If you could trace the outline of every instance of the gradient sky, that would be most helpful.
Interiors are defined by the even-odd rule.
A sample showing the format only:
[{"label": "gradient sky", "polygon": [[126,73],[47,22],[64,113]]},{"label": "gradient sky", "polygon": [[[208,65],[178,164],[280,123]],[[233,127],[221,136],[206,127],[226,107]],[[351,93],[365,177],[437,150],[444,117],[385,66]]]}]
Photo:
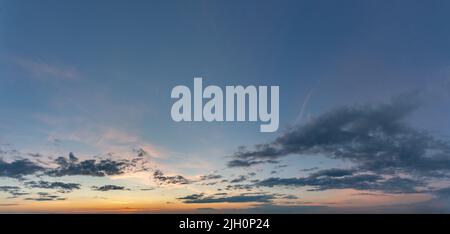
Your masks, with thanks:
[{"label": "gradient sky", "polygon": [[[450,1],[259,1],[50,1],[0,0],[0,212],[294,212],[450,212],[449,194],[450,148],[447,142],[450,131],[450,42]],[[425,168],[421,162],[398,151],[398,163],[392,168],[395,173],[364,167],[366,162],[354,157],[363,153],[354,150],[348,158],[335,156],[341,145],[328,143],[332,150],[316,142],[309,149],[264,157],[256,145],[265,144],[285,147],[275,139],[293,132],[320,131],[321,116],[332,116],[344,107],[353,107],[364,114],[357,120],[348,120],[350,125],[364,121],[396,126],[398,122],[414,130],[383,129],[383,134],[432,139],[419,141],[417,151],[440,152],[433,155],[421,154],[434,160]],[[280,85],[280,129],[273,133],[259,133],[259,123],[240,123],[175,122],[170,118],[171,89],[177,85],[192,86],[195,76],[203,77],[204,85]],[[72,166],[77,167],[83,160],[100,159],[125,162],[126,169],[103,176],[71,171],[64,175],[57,157],[69,158],[70,151],[76,158]],[[359,176],[379,174],[383,178],[340,187],[324,186],[324,177],[314,177],[329,169],[348,170],[345,175],[324,175],[341,181]],[[402,112],[403,104],[391,100],[404,96],[416,106],[413,111]],[[297,178],[303,182],[267,186],[269,179]],[[258,163],[251,166],[232,167],[229,162],[235,159]],[[245,146],[257,156],[248,158],[239,146]],[[391,178],[405,179],[388,187],[384,182]],[[389,115],[398,111],[402,117],[397,119]],[[306,147],[304,141],[295,141],[298,147]],[[60,187],[68,184],[79,185],[71,189]],[[40,168],[30,172],[30,164]],[[50,170],[60,170],[57,176]],[[207,179],[204,175],[216,175]]]}]

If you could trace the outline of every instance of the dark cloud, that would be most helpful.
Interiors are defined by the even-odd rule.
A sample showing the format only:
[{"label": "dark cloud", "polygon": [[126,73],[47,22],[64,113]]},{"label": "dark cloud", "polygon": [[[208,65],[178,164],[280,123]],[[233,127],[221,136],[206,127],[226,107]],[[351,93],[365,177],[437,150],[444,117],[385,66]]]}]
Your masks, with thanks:
[{"label": "dark cloud", "polygon": [[227,193],[216,193],[213,195],[224,196],[222,195],[227,195]]},{"label": "dark cloud", "polygon": [[105,159],[95,160],[96,159],[80,161],[72,154],[74,153],[70,153],[68,159],[63,157],[58,157],[54,162],[59,166],[53,169],[49,169],[45,174],[52,176],[71,176],[76,175],[97,176],[99,177],[124,174],[126,168],[130,166],[130,162],[126,160],[118,161],[113,160],[109,159]]},{"label": "dark cloud", "polygon": [[141,148],[137,148],[135,149],[132,150],[137,154],[138,158],[139,157],[149,156],[148,152]]},{"label": "dark cloud", "polygon": [[141,157],[134,158],[130,160],[123,159],[117,160],[100,158],[87,160],[79,160],[72,152],[66,157],[59,157],[53,160],[54,159],[48,158],[52,161],[43,162],[42,155],[37,153],[31,156],[38,162],[31,161],[27,159],[19,159],[11,162],[7,162],[0,158],[0,177],[8,177],[20,179],[28,175],[46,175],[56,177],[82,175],[99,177],[117,175],[123,174],[128,172],[149,171],[148,161]]},{"label": "dark cloud", "polygon": [[323,176],[334,177],[340,177],[352,175],[355,171],[351,169],[345,169],[333,168],[331,169],[327,169],[319,171],[315,173],[311,174],[311,177],[319,177]]},{"label": "dark cloud", "polygon": [[59,201],[66,200],[67,198],[56,195],[54,195],[44,192],[40,192],[36,194],[38,195],[38,197],[34,197],[26,198],[23,200],[38,201]]},{"label": "dark cloud", "polygon": [[331,189],[347,189],[370,190],[382,191],[389,193],[414,193],[421,192],[420,187],[427,185],[423,181],[397,177],[385,178],[383,176],[372,174],[355,174],[351,170],[335,169],[330,169],[328,170],[324,170],[314,173],[307,177],[293,178],[269,178],[256,183],[255,186],[269,187],[282,186],[305,187],[312,187],[311,191],[319,191]]},{"label": "dark cloud", "polygon": [[324,114],[304,125],[294,127],[270,143],[256,145],[251,149],[240,147],[228,164],[229,167],[247,167],[275,160],[290,155],[320,155],[334,159],[344,160],[351,163],[352,169],[335,169],[319,171],[303,178],[271,178],[255,183],[260,186],[312,186],[319,190],[346,188],[378,190],[392,192],[416,192],[418,187],[425,186],[429,179],[438,179],[447,178],[450,174],[450,143],[437,139],[425,131],[415,129],[408,125],[406,119],[418,106],[419,101],[414,93],[393,98],[388,104],[345,107],[339,108]]},{"label": "dark cloud", "polygon": [[285,199],[293,200],[298,199],[298,197],[294,195],[281,195],[280,198]]},{"label": "dark cloud", "polygon": [[81,184],[73,183],[56,182],[40,181],[28,181],[30,182],[25,182],[25,185],[32,188],[52,189],[57,189],[63,192],[67,192],[72,191],[76,189],[80,189]]},{"label": "dark cloud", "polygon": [[209,186],[218,184],[220,182],[211,182],[207,183],[200,184],[203,185]]},{"label": "dark cloud", "polygon": [[37,172],[42,170],[43,168],[35,163],[29,160],[25,159],[16,160],[9,163],[0,158],[0,177],[4,177],[21,178],[24,176],[36,173]]},{"label": "dark cloud", "polygon": [[244,190],[251,191],[255,186],[252,184],[238,184],[234,185],[227,185],[225,188],[225,190]]},{"label": "dark cloud", "polygon": [[308,172],[317,170],[320,168],[318,167],[313,167],[309,168],[301,169],[299,170],[303,172]]},{"label": "dark cloud", "polygon": [[[236,159],[232,160],[227,163],[228,167],[248,167],[260,164],[269,163],[278,163],[278,161],[274,160],[255,160],[251,159],[251,160],[247,158],[248,159],[242,160],[244,159]],[[239,155],[235,155],[235,157],[240,157]]]},{"label": "dark cloud", "polygon": [[28,155],[32,157],[39,158],[43,157],[43,155],[39,153],[29,153]]},{"label": "dark cloud", "polygon": [[96,191],[102,191],[102,192],[114,190],[130,190],[122,186],[110,185],[103,185],[105,186],[96,187],[98,186],[93,186],[92,189]]},{"label": "dark cloud", "polygon": [[144,191],[151,191],[156,189],[154,188],[142,188],[139,190]]},{"label": "dark cloud", "polygon": [[6,197],[9,199],[18,198],[16,197],[27,195],[30,193],[22,192],[20,187],[16,186],[0,186],[0,192],[10,193],[10,197]]},{"label": "dark cloud", "polygon": [[375,106],[363,106],[345,107],[326,113],[305,125],[295,127],[271,143],[257,145],[252,151],[242,147],[234,155],[234,160],[229,162],[229,166],[249,166],[269,160],[273,160],[291,154],[303,155],[308,154],[319,154],[336,159],[348,160],[356,164],[362,169],[387,173],[395,173],[402,171],[425,174],[432,173],[442,170],[450,171],[450,147],[448,143],[436,139],[425,132],[413,129],[405,124],[405,119],[417,106],[417,101],[409,96],[402,96],[390,101],[392,103]]},{"label": "dark cloud", "polygon": [[248,177],[244,175],[240,175],[240,176],[236,178],[231,180],[230,183],[238,183],[246,181],[248,178]]},{"label": "dark cloud", "polygon": [[190,182],[189,180],[184,177],[180,175],[170,176],[165,176],[163,172],[159,170],[156,170],[153,174],[153,176],[154,180],[161,184],[189,184]]},{"label": "dark cloud", "polygon": [[275,197],[272,195],[247,195],[225,196],[207,196],[203,194],[193,194],[188,196],[177,198],[182,201],[184,202],[182,203],[234,203],[257,202],[265,202],[263,203],[271,202]]},{"label": "dark cloud", "polygon": [[205,196],[202,192],[202,194],[195,194],[189,195],[182,197],[181,197],[177,199],[184,200],[195,200],[203,198]]},{"label": "dark cloud", "polygon": [[204,175],[199,178],[202,180],[209,180],[220,179],[224,176],[217,174],[207,174],[209,175]]},{"label": "dark cloud", "polygon": [[8,192],[14,190],[18,190],[21,188],[17,186],[0,186],[0,192]]}]

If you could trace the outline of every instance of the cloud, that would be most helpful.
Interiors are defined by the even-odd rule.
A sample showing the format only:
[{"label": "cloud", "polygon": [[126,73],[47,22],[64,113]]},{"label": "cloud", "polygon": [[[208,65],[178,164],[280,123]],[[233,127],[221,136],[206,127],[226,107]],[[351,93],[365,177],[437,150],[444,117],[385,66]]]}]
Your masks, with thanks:
[{"label": "cloud", "polygon": [[297,125],[273,141],[269,143],[255,145],[252,149],[241,147],[232,155],[233,159],[227,163],[229,167],[246,167],[268,162],[290,155],[320,155],[334,159],[346,161],[351,163],[352,169],[333,169],[319,171],[303,178],[271,178],[257,182],[258,186],[313,186],[319,190],[347,188],[377,190],[393,192],[417,192],[416,187],[424,186],[428,183],[428,179],[438,180],[450,176],[450,143],[437,139],[425,131],[414,129],[406,123],[406,118],[420,105],[416,93],[395,97],[387,104],[344,107],[333,110],[322,115],[304,125]]},{"label": "cloud", "polygon": [[207,174],[209,175],[204,175],[199,178],[202,180],[209,180],[220,179],[224,176],[216,174]]},{"label": "cloud", "polygon": [[240,175],[240,176],[230,181],[230,183],[238,183],[246,181],[248,178],[248,177],[244,175]]},{"label": "cloud", "polygon": [[0,206],[4,207],[11,206],[16,206],[20,204],[12,203],[0,203]]},{"label": "cloud", "polygon": [[255,186],[252,184],[238,184],[234,185],[227,185],[225,188],[225,190],[244,190],[251,191]]},{"label": "cloud", "polygon": [[10,162],[10,163],[6,162],[2,159],[0,157],[0,177],[4,177],[21,178],[24,176],[28,175],[33,174],[43,169],[42,167],[27,159],[22,159]]},{"label": "cloud", "polygon": [[308,168],[300,169],[300,171],[304,172],[308,172],[317,170],[320,168],[318,167],[310,167],[312,168]]},{"label": "cloud", "polygon": [[[240,159],[235,159],[228,162],[228,167],[248,167],[260,164],[268,163],[272,163],[275,164],[279,162],[275,160],[252,160],[248,158],[244,159],[246,160]],[[240,157],[239,155],[235,155],[235,157]]]},{"label": "cloud", "polygon": [[[450,148],[447,144],[437,140],[423,132],[418,131],[407,126],[403,121],[417,106],[416,102],[407,97],[399,97],[386,104],[375,106],[365,106],[343,107],[326,113],[305,125],[298,125],[271,143],[256,145],[252,151],[242,147],[234,155],[235,160],[241,160],[251,165],[264,160],[273,160],[291,154],[322,154],[331,158],[351,160],[369,169],[386,170],[401,168],[408,168],[419,171],[434,170],[441,168],[449,169],[450,166],[442,167],[441,162],[450,162],[449,152]],[[427,155],[427,151],[437,151],[431,155]],[[239,166],[231,162],[228,166]],[[241,162],[242,166],[246,164]]]},{"label": "cloud", "polygon": [[279,197],[281,198],[291,200],[299,199],[298,198],[298,197],[294,195],[283,195]]},{"label": "cloud", "polygon": [[[100,177],[121,175],[127,173],[149,171],[148,162],[147,160],[140,156],[130,159],[117,159],[105,158],[98,156],[94,159],[80,160],[71,152],[68,157],[59,157],[50,161],[38,158],[35,158],[36,162],[25,159],[19,159],[9,162],[7,162],[0,158],[0,177],[8,177],[20,179],[25,176],[30,175],[46,175],[54,177],[73,176],[79,176],[77,175]],[[39,184],[36,182],[33,182],[28,184],[36,186],[48,186],[45,184]],[[61,188],[65,185],[59,184]]]},{"label": "cloud", "polygon": [[275,198],[273,195],[247,195],[225,196],[206,196],[203,194],[193,194],[184,197],[176,198],[184,202],[185,203],[235,203],[258,202],[265,202],[263,203],[271,202],[271,200]]},{"label": "cloud", "polygon": [[333,168],[331,169],[327,169],[316,172],[312,174],[311,173],[311,177],[319,177],[323,176],[332,177],[340,177],[352,175],[356,171],[351,169],[345,169]]},{"label": "cloud", "polygon": [[154,188],[142,188],[139,190],[144,191],[151,191],[156,189]]},{"label": "cloud", "polygon": [[58,167],[47,171],[46,174],[52,176],[70,176],[77,175],[96,176],[100,177],[107,176],[118,175],[123,174],[128,166],[130,166],[130,162],[126,160],[118,161],[113,160],[109,159],[103,159],[97,160],[93,159],[89,160],[79,161],[79,159],[75,157],[73,153],[70,153],[68,159],[63,157],[58,157],[55,161]]},{"label": "cloud", "polygon": [[57,195],[52,195],[48,193],[44,192],[40,192],[36,194],[38,195],[38,197],[34,197],[26,198],[23,200],[38,201],[61,201],[66,200],[68,199]]},{"label": "cloud", "polygon": [[190,182],[189,180],[184,177],[180,175],[170,176],[165,176],[163,172],[159,170],[156,170],[153,174],[153,179],[161,184],[189,184]]},{"label": "cloud", "polygon": [[33,77],[42,79],[49,78],[68,80],[73,80],[81,78],[81,74],[79,72],[75,67],[60,65],[56,65],[41,61],[29,59],[18,57],[14,57],[10,60],[33,76]]},{"label": "cloud", "polygon": [[76,189],[80,189],[81,184],[73,183],[56,182],[40,181],[28,181],[30,182],[25,182],[25,185],[32,188],[52,189],[57,189],[61,191],[62,192],[70,192]]},{"label": "cloud", "polygon": [[17,186],[0,186],[0,191],[4,192],[8,192],[14,190],[16,190],[21,189]]},{"label": "cloud", "polygon": [[137,153],[138,157],[140,157],[149,156],[148,152],[141,148],[136,148],[132,150],[134,151],[133,152]]},{"label": "cloud", "polygon": [[43,155],[39,153],[29,153],[28,155],[32,157],[39,158],[43,157]]},{"label": "cloud", "polygon": [[373,174],[355,174],[350,170],[330,169],[316,172],[307,177],[293,178],[277,178],[275,177],[266,179],[255,183],[255,186],[268,187],[282,186],[301,187],[312,187],[311,191],[319,191],[331,189],[346,189],[369,190],[381,191],[389,193],[417,193],[425,191],[419,188],[426,185],[425,182],[408,178],[402,178],[398,177],[386,178],[382,176]]},{"label": "cloud", "polygon": [[114,190],[130,190],[122,186],[110,185],[103,185],[105,186],[96,187],[98,186],[93,186],[92,189],[96,191],[102,191],[102,192]]},{"label": "cloud", "polygon": [[7,198],[9,199],[16,198],[20,196],[27,195],[30,193],[22,192],[20,187],[16,186],[0,186],[0,192],[5,192],[10,194],[12,196]]}]

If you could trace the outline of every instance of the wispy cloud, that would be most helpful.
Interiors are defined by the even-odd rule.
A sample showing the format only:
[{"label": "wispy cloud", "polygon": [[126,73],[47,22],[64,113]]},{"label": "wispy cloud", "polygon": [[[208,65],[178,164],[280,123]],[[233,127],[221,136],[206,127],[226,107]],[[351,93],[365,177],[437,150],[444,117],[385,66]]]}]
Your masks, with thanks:
[{"label": "wispy cloud", "polygon": [[73,66],[62,65],[58,65],[41,60],[25,58],[23,57],[14,56],[10,58],[13,63],[17,65],[22,69],[31,74],[33,78],[46,79],[50,78],[53,79],[74,80],[79,79],[82,77],[79,71]]}]

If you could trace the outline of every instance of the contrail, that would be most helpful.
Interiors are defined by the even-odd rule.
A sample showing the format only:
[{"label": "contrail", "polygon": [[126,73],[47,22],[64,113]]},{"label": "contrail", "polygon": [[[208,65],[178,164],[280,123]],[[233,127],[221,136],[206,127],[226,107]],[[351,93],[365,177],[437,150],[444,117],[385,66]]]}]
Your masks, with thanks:
[{"label": "contrail", "polygon": [[312,95],[313,91],[313,89],[311,89],[308,93],[305,99],[302,104],[300,112],[297,117],[294,123],[297,124],[301,123],[301,122],[303,118],[304,112],[309,101]]},{"label": "contrail", "polygon": [[309,102],[314,91],[318,86],[320,83],[321,79],[320,78],[312,88],[311,88],[302,104],[300,112],[297,116],[296,120],[295,120],[294,124],[300,124],[303,118],[304,114],[304,113]]}]

